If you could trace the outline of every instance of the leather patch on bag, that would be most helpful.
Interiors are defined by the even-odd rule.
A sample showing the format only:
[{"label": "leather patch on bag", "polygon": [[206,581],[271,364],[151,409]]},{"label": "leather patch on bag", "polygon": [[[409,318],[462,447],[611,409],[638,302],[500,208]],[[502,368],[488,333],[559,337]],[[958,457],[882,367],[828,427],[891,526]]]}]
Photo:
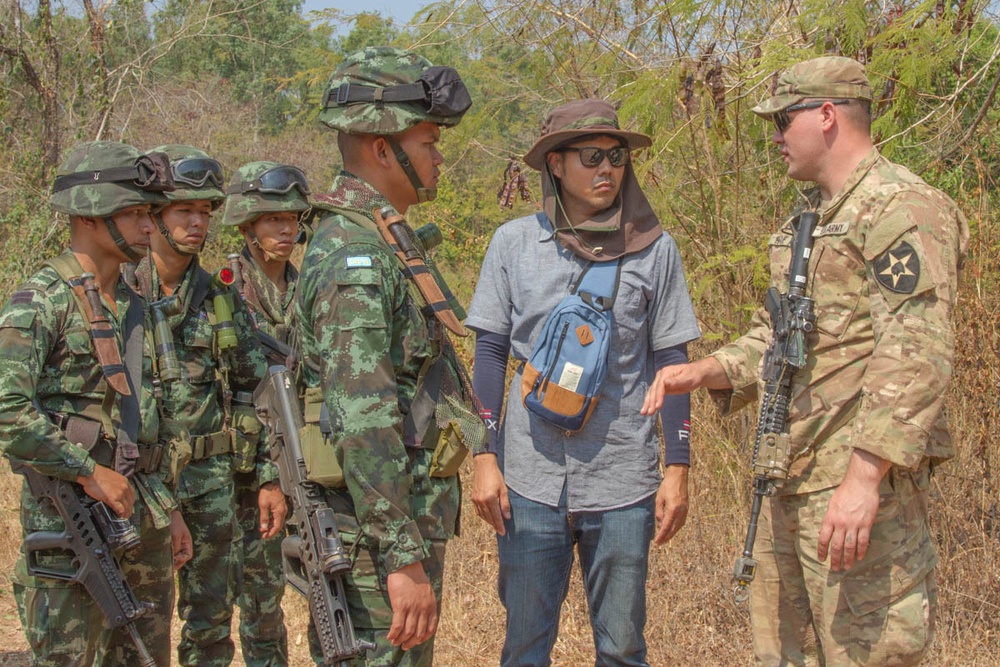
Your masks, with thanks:
[{"label": "leather patch on bag", "polygon": [[582,346],[588,345],[594,342],[595,338],[592,331],[588,325],[584,324],[577,327],[575,331],[579,341]]},{"label": "leather patch on bag", "polygon": [[873,267],[876,280],[883,286],[890,291],[902,294],[911,294],[917,286],[920,274],[920,263],[919,258],[911,245],[904,241],[895,247],[888,250],[874,260]]}]

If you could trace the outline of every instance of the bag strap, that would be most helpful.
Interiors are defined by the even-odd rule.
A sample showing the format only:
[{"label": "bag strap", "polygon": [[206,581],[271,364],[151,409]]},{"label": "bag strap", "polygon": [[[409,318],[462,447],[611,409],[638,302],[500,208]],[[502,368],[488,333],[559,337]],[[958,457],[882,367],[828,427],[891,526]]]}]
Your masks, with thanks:
[{"label": "bag strap", "polygon": [[590,262],[577,282],[574,292],[591,307],[601,311],[610,311],[616,300],[620,283],[621,267],[621,257],[605,262]]}]

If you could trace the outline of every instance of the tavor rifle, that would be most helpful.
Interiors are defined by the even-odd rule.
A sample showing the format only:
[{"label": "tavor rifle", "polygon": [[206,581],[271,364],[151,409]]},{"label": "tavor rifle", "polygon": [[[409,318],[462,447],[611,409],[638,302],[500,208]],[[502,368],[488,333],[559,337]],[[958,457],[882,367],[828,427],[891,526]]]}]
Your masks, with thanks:
[{"label": "tavor rifle", "polygon": [[[86,495],[79,484],[42,474],[27,465],[14,463],[11,471],[25,476],[31,493],[38,499],[45,499],[53,505],[65,524],[65,531],[39,531],[31,533],[25,538],[24,547],[27,569],[32,576],[46,577],[79,583],[91,595],[104,617],[105,626],[110,629],[125,627],[138,652],[141,667],[156,667],[156,663],[141,639],[134,622],[154,608],[154,604],[138,601],[125,578],[115,554],[116,550],[128,551],[139,544],[138,532],[131,522],[115,515],[105,504]],[[73,554],[73,570],[64,570],[42,565],[39,561],[39,553],[63,550]]]},{"label": "tavor rifle", "polygon": [[292,502],[291,522],[297,533],[282,540],[282,559],[285,578],[289,585],[308,600],[311,614],[322,647],[324,664],[344,666],[363,651],[375,649],[374,644],[356,639],[347,604],[343,578],[351,568],[351,561],[342,544],[333,511],[325,501],[322,486],[308,479],[300,438],[303,422],[292,372],[280,364],[269,367],[268,374],[253,393],[256,414],[268,430],[272,458],[278,467],[281,489]]}]

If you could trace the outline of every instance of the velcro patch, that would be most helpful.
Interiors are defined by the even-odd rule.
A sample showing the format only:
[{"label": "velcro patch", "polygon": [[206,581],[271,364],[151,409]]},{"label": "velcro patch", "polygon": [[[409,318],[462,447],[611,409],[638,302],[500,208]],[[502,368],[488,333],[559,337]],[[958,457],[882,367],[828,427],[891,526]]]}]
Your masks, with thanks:
[{"label": "velcro patch", "polygon": [[22,290],[14,293],[11,298],[11,304],[28,304],[32,302],[33,296],[33,292],[26,290]]},{"label": "velcro patch", "polygon": [[920,274],[920,265],[919,258],[911,245],[903,240],[895,247],[888,250],[874,260],[873,267],[876,280],[883,286],[890,291],[902,294],[911,294],[917,286]]},{"label": "velcro patch", "polygon": [[352,256],[346,258],[346,268],[369,268],[373,266],[372,258],[369,256]]}]

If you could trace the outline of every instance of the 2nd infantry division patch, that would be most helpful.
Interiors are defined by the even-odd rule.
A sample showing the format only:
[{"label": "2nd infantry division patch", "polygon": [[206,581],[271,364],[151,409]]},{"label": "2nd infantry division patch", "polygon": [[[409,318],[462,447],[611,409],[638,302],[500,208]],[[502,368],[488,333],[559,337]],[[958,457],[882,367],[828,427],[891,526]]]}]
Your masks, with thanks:
[{"label": "2nd infantry division patch", "polygon": [[920,273],[920,265],[919,258],[911,245],[904,241],[895,247],[888,250],[876,259],[873,264],[875,277],[881,285],[894,292],[904,294],[910,294],[916,288]]}]

